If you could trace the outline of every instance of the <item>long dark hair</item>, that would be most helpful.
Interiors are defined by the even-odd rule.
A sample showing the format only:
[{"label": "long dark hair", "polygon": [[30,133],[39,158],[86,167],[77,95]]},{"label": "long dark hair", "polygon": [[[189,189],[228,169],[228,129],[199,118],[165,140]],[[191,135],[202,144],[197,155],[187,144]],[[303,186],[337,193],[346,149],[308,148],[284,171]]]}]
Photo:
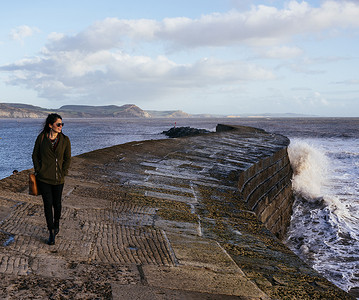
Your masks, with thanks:
[{"label": "long dark hair", "polygon": [[50,113],[52,114],[49,114],[44,123],[44,125],[43,132],[48,133],[50,132],[51,128],[49,127],[50,123],[51,125],[55,123],[57,119],[61,119],[62,121],[62,117],[58,114],[54,113]]}]

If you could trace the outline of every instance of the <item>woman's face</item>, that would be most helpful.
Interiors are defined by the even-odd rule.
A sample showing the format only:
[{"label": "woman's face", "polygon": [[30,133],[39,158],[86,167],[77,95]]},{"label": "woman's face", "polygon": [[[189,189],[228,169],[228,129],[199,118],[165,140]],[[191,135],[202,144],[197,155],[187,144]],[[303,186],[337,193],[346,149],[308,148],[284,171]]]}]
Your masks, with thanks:
[{"label": "woman's face", "polygon": [[49,125],[49,126],[52,130],[53,131],[57,133],[60,133],[62,130],[63,122],[62,124],[62,119],[58,118],[54,123]]}]

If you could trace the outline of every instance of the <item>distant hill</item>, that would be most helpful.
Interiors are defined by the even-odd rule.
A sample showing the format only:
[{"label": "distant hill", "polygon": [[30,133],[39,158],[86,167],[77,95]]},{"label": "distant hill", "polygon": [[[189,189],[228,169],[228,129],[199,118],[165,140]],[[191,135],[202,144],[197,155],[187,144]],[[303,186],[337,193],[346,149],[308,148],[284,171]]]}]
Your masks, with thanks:
[{"label": "distant hill", "polygon": [[22,104],[0,103],[0,118],[42,118],[46,117],[48,113],[45,109],[35,106],[28,105]]},{"label": "distant hill", "polygon": [[58,109],[47,109],[27,104],[11,103],[0,103],[0,118],[45,118],[50,113],[58,113],[65,118],[179,118],[222,118],[236,118],[240,117],[249,118],[280,118],[303,117],[317,117],[315,116],[288,113],[280,114],[245,114],[228,116],[222,115],[200,114],[191,115],[180,110],[163,111],[151,110],[144,110],[133,104],[128,104],[120,106],[113,105],[103,106],[73,105],[67,105],[63,106]]},{"label": "distant hill", "polygon": [[103,117],[126,118],[147,118],[152,117],[147,112],[141,109],[137,106],[132,104],[127,104],[122,106],[111,105],[107,106],[95,106],[73,105],[68,105],[60,107],[58,111],[63,113],[65,115],[75,117]]},{"label": "distant hill", "polygon": [[133,104],[128,104],[120,106],[113,105],[103,106],[72,105],[67,105],[63,106],[58,109],[48,109],[26,104],[12,103],[0,103],[0,118],[44,118],[50,113],[57,113],[66,118],[152,118],[186,118],[191,117],[191,115],[181,111],[146,111]]}]

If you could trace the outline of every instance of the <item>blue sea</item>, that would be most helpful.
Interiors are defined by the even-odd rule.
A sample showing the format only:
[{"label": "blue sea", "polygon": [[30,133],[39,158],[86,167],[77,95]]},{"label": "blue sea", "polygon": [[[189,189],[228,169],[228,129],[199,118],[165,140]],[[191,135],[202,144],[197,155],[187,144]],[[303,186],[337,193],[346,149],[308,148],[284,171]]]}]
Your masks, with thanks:
[{"label": "blue sea", "polygon": [[[290,227],[285,242],[302,259],[343,290],[359,289],[359,118],[228,118],[217,119],[213,118],[191,119],[64,119],[64,133],[69,136],[72,144],[72,154],[76,155],[97,149],[133,141],[167,138],[161,132],[175,126],[187,126],[215,131],[217,123],[235,124],[262,128],[270,132],[286,135],[291,141],[288,151],[294,172],[292,181],[296,200]],[[31,155],[35,139],[41,130],[43,120],[33,119],[0,119],[0,179],[11,175],[14,169],[21,171],[32,167]]]}]

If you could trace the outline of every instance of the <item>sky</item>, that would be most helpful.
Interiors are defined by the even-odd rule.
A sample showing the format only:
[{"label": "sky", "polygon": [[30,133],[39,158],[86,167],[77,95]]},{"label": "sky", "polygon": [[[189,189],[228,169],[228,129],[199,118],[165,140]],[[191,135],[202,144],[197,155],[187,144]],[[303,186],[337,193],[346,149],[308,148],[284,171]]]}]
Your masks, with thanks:
[{"label": "sky", "polygon": [[130,1],[110,0],[93,1],[89,0],[38,1],[13,0],[1,3],[0,22],[0,103],[22,103],[55,109],[67,104],[90,105],[115,105],[134,104],[145,110],[180,110],[192,114],[202,113],[238,116],[245,114],[288,113],[336,117],[359,117],[359,1],[287,1],[265,0],[258,1],[242,0],[134,0]]}]

